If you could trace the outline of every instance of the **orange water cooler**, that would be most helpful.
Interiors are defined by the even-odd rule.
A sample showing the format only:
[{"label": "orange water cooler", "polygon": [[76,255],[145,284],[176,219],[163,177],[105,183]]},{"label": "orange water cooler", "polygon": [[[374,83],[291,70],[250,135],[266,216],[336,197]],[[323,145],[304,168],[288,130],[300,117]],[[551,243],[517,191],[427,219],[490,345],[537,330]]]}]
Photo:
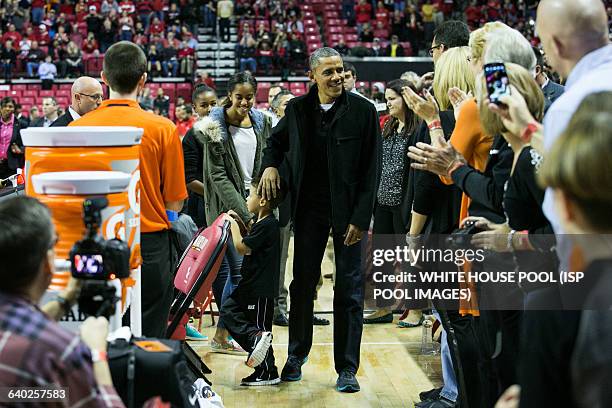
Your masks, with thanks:
[{"label": "orange water cooler", "polygon": [[[56,269],[49,291],[56,292],[64,288],[70,277],[68,254],[73,244],[84,237],[85,229],[83,218],[83,199],[93,195],[105,195],[110,203],[102,212],[102,223],[99,233],[104,239],[119,238],[127,242],[131,252],[130,260],[131,278],[115,283],[121,293],[122,301],[115,318],[111,320],[112,330],[121,326],[121,314],[130,306],[130,325],[134,335],[141,335],[140,281],[140,263],[139,150],[143,129],[128,127],[59,127],[54,128],[28,128],[21,131],[23,141],[26,148],[26,194],[37,198],[50,208],[59,240],[56,248]],[[77,320],[78,312],[71,319]]]}]

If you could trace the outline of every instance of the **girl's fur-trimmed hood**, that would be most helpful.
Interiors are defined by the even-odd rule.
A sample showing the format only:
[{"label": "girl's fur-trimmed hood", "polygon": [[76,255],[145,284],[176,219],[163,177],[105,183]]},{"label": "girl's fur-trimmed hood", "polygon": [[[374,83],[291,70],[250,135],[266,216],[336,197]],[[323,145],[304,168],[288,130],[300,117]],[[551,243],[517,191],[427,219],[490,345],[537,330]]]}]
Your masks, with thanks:
[{"label": "girl's fur-trimmed hood", "polygon": [[[203,143],[216,143],[225,142],[227,139],[229,134],[227,125],[225,121],[225,107],[216,107],[211,110],[209,115],[197,121],[193,126],[194,130],[196,130],[196,138]],[[255,133],[258,134],[262,131],[264,127],[265,115],[257,109],[251,108],[249,113]]]}]

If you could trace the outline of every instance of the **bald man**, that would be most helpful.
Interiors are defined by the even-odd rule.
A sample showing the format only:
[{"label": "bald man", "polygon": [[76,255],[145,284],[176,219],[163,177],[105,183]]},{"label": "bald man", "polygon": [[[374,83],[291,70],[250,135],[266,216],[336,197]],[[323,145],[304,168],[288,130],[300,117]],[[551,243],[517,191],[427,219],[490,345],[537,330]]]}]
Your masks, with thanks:
[{"label": "bald man", "polygon": [[[603,3],[599,0],[544,0],[539,3],[536,28],[549,64],[565,81],[565,92],[549,108],[543,120],[543,143],[545,152],[549,149],[565,129],[570,119],[584,97],[592,93],[612,90],[612,46],[609,42],[607,16]],[[568,270],[569,252],[570,245],[563,242],[563,234],[557,213],[552,190],[547,189],[543,206],[544,213],[552,225],[557,236],[557,250],[561,264],[561,270]]]},{"label": "bald man", "polygon": [[103,92],[102,87],[99,81],[91,77],[83,76],[75,80],[71,89],[71,104],[65,114],[59,117],[51,126],[54,127],[63,127],[68,126],[68,124],[100,106],[103,96]]}]

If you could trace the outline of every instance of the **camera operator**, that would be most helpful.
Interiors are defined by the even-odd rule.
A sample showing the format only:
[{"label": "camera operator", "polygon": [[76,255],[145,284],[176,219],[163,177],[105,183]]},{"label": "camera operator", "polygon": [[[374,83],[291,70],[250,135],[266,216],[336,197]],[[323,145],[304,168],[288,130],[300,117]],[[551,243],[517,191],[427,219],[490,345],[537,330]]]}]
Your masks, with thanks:
[{"label": "camera operator", "polygon": [[124,407],[113,386],[110,372],[106,357],[106,340],[108,332],[108,321],[103,318],[89,318],[82,324],[80,338],[61,327],[42,310],[47,310],[56,318],[61,316],[70,302],[75,300],[79,285],[72,282],[64,293],[64,298],[56,299],[41,309],[37,305],[47,289],[54,271],[54,247],[57,239],[48,208],[32,197],[21,196],[0,202],[0,300],[0,384],[6,387],[38,387],[52,385],[66,388],[67,406],[105,407]]}]

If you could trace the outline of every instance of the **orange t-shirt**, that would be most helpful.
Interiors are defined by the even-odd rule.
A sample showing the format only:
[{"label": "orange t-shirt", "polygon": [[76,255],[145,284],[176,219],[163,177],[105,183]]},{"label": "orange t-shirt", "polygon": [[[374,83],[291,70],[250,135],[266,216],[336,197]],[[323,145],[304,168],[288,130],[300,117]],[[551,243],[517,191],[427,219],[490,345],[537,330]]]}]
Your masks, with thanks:
[{"label": "orange t-shirt", "polygon": [[[462,107],[453,132],[450,138],[450,143],[466,160],[469,165],[475,169],[481,172],[485,170],[493,138],[485,134],[482,128],[480,121],[478,106],[474,98],[465,102]],[[462,199],[460,215],[460,222],[467,216],[470,199],[466,194],[462,194]],[[440,177],[443,182],[448,185],[453,184],[452,179],[445,177]]]},{"label": "orange t-shirt", "polygon": [[170,229],[171,225],[165,211],[165,202],[181,201],[187,198],[187,192],[185,182],[182,146],[176,127],[170,120],[146,111],[142,110],[137,102],[133,100],[114,99],[103,101],[100,107],[75,121],[71,122],[69,126],[132,126],[144,129],[140,147],[140,182],[141,232],[155,232]]}]

